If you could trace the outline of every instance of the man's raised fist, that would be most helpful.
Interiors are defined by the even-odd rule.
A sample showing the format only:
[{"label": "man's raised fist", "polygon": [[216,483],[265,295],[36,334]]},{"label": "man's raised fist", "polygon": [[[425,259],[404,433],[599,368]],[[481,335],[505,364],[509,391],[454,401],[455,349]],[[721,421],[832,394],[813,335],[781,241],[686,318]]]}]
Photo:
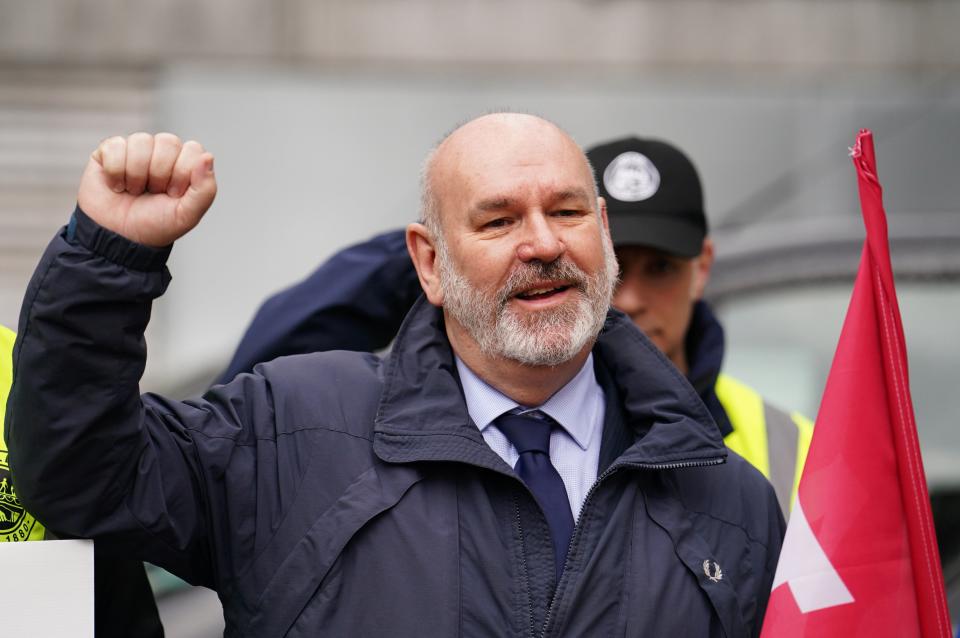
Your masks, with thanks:
[{"label": "man's raised fist", "polygon": [[177,136],[167,133],[135,133],[126,138],[118,136],[105,139],[92,154],[82,177],[78,195],[78,203],[81,209],[100,225],[135,242],[155,247],[167,246],[196,226],[213,201],[217,190],[213,167],[213,156],[195,141],[182,142]]}]

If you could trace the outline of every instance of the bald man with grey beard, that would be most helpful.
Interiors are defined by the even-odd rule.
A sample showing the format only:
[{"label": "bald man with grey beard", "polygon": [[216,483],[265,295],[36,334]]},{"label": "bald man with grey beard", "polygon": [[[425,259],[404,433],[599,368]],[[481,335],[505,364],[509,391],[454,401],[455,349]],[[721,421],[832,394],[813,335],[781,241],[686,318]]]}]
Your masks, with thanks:
[{"label": "bald man with grey beard", "polygon": [[444,138],[425,163],[423,222],[409,225],[405,240],[425,296],[409,311],[388,358],[344,351],[280,358],[209,391],[202,399],[180,402],[137,391],[146,354],[142,336],[153,300],[171,281],[165,265],[171,243],[197,225],[217,193],[212,156],[199,145],[168,134],[110,138],[94,152],[81,181],[77,211],[47,249],[29,289],[22,319],[7,435],[19,493],[29,508],[57,531],[99,540],[109,551],[157,563],[190,582],[215,588],[224,604],[227,636],[574,636],[625,635],[757,636],[759,632],[785,525],[772,490],[756,469],[725,449],[715,423],[683,377],[623,314],[607,309],[616,276],[603,198],[597,197],[590,167],[577,143],[553,123],[530,115],[502,112],[473,119]]}]

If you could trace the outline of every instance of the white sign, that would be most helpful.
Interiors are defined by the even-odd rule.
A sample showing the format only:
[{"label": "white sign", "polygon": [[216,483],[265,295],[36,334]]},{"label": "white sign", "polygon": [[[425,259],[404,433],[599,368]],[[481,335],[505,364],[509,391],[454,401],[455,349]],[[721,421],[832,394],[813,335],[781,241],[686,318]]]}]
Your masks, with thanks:
[{"label": "white sign", "polygon": [[94,638],[94,556],[93,542],[88,540],[59,540],[61,541],[0,542],[0,632],[4,637],[39,636],[46,638]]}]

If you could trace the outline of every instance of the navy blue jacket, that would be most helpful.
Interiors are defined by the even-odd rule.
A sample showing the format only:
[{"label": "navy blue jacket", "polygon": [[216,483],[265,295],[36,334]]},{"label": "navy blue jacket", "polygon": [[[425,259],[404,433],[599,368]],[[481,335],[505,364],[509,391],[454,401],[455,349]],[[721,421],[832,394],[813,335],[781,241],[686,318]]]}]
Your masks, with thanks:
[{"label": "navy blue jacket", "polygon": [[280,358],[209,391],[200,401],[176,402],[137,391],[146,355],[143,336],[152,301],[169,283],[164,252],[137,246],[97,226],[78,212],[76,224],[53,240],[29,285],[15,351],[16,378],[10,397],[7,438],[18,494],[54,531],[97,538],[116,552],[153,561],[187,580],[215,588],[224,604],[228,636],[252,636],[757,636],[785,527],[772,490],[759,473],[723,446],[719,432],[692,387],[624,315],[611,313],[593,351],[607,403],[599,477],[583,505],[559,583],[546,521],[530,492],[486,442],[467,414],[440,311],[420,300],[405,320],[386,361],[372,354],[340,351]]}]

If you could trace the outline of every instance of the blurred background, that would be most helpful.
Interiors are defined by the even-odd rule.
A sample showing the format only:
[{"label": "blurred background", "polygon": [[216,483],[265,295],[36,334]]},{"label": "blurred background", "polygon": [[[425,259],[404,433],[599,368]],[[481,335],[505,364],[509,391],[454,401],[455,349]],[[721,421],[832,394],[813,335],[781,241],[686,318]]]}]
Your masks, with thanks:
[{"label": "blurred background", "polygon": [[[264,296],[301,278],[339,247],[416,219],[419,163],[430,146],[456,123],[490,109],[509,108],[545,114],[586,146],[629,133],[664,138],[687,150],[700,169],[719,259],[709,293],[728,329],[728,370],[783,407],[814,416],[849,297],[863,236],[853,168],[846,154],[859,127],[873,129],[890,226],[892,252],[910,358],[913,394],[954,619],[960,614],[960,429],[957,425],[957,363],[960,359],[960,204],[957,200],[960,129],[960,2],[929,0],[321,0],[0,0],[0,323],[15,327],[24,288],[45,244],[71,213],[79,176],[88,154],[104,136],[166,129],[200,141],[216,154],[220,195],[201,226],[175,246],[170,264],[175,282],[156,306],[148,335],[150,356],[143,389],[184,396],[200,392],[223,367]],[[218,635],[219,611],[215,596],[154,572],[170,637]]]}]

